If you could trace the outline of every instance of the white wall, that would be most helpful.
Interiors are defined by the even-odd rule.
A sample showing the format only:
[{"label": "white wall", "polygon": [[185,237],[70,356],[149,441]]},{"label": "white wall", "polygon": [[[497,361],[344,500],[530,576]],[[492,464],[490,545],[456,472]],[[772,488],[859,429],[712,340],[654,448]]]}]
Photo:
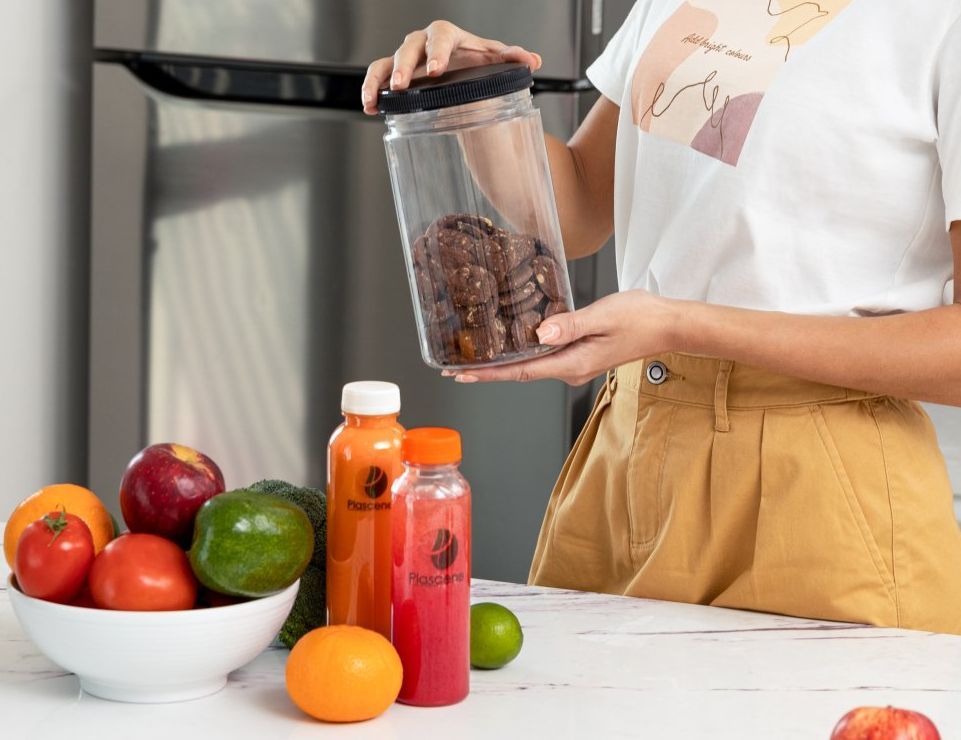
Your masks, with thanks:
[{"label": "white wall", "polygon": [[87,370],[88,198],[90,47],[93,39],[89,0],[1,0],[0,5],[0,482],[0,521],[18,501],[45,483],[85,479],[85,401]]}]

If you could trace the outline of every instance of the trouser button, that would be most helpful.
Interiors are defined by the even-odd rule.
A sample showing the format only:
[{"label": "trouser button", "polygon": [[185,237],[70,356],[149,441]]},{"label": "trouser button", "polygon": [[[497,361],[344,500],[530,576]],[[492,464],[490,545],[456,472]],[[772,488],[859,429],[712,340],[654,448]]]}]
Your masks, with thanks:
[{"label": "trouser button", "polygon": [[649,383],[655,385],[659,385],[666,381],[668,377],[668,369],[661,361],[653,361],[646,367],[646,377]]}]

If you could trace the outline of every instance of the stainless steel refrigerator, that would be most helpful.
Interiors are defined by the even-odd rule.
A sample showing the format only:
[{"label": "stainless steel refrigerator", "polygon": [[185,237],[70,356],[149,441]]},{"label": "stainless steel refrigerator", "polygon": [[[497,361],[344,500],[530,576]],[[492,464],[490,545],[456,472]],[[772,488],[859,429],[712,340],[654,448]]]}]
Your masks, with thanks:
[{"label": "stainless steel refrigerator", "polygon": [[[176,441],[195,446],[218,460],[231,487],[272,476],[323,487],[327,438],[338,422],[341,384],[358,379],[386,379],[402,386],[404,425],[449,425],[462,431],[465,447],[464,472],[474,489],[474,573],[483,577],[523,581],[552,484],[590,404],[590,389],[571,390],[558,382],[464,387],[441,378],[421,363],[381,137],[384,123],[359,113],[359,86],[368,61],[391,53],[407,31],[443,17],[481,34],[540,51],[546,64],[537,76],[536,99],[548,131],[567,138],[595,98],[583,74],[630,9],[631,0],[216,0],[97,0],[94,64],[90,416],[89,465],[91,486],[111,499],[128,458],[147,442]],[[582,305],[616,288],[611,249],[571,267],[577,302]]]}]

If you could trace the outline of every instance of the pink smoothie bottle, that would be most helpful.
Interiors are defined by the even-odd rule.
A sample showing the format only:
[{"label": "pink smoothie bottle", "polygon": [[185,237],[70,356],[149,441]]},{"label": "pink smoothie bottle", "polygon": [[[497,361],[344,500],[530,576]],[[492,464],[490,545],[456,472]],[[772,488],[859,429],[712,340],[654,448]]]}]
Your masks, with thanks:
[{"label": "pink smoothie bottle", "polygon": [[442,428],[420,428],[407,431],[402,438],[402,454],[405,470],[394,482],[391,514],[392,536],[392,638],[403,665],[403,683],[397,701],[418,706],[454,705],[469,694],[470,567],[470,487],[457,468],[461,458],[460,436],[456,431]]}]

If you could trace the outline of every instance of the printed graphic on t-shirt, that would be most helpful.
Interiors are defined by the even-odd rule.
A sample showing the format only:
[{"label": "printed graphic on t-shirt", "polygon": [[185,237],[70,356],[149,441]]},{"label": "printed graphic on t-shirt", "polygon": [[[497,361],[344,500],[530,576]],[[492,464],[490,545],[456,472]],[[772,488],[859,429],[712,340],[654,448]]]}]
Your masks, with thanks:
[{"label": "printed graphic on t-shirt", "polygon": [[632,79],[632,108],[634,122],[645,132],[682,143],[735,167],[757,111],[769,86],[797,49],[828,25],[851,0],[825,0],[803,2],[799,0],[687,0],[660,27],[639,60]]}]

